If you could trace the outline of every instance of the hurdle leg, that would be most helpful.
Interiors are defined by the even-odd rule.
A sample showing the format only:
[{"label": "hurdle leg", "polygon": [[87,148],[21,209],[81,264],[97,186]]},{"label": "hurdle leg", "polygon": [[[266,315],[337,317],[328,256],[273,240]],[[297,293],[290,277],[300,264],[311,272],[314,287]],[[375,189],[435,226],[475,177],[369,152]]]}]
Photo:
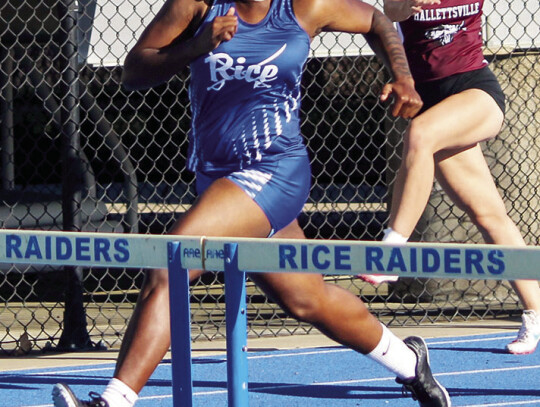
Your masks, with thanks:
[{"label": "hurdle leg", "polygon": [[226,311],[226,332],[227,354],[228,404],[231,407],[247,407],[249,403],[248,398],[248,373],[247,350],[247,316],[246,297],[245,274],[238,269],[237,244],[225,244],[225,289]]},{"label": "hurdle leg", "polygon": [[193,407],[193,402],[192,368],[191,349],[190,304],[189,281],[189,275],[188,270],[182,267],[181,260],[181,244],[178,242],[168,242],[168,265],[170,310],[171,344],[172,381],[173,399],[173,407]]}]

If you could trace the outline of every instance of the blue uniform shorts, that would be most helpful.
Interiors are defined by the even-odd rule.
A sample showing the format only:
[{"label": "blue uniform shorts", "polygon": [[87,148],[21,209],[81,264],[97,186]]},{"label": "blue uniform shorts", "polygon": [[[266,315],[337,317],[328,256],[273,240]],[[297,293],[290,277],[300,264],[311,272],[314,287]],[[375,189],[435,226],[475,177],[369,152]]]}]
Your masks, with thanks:
[{"label": "blue uniform shorts", "polygon": [[210,185],[214,181],[223,177],[231,180],[243,189],[261,208],[267,217],[272,227],[271,235],[283,228],[297,218],[303,207],[308,197],[311,184],[311,172],[309,158],[305,151],[296,155],[286,154],[276,154],[263,157],[261,161],[252,164],[245,168],[231,172],[213,172],[209,173],[197,172],[196,179],[197,193],[202,194]]}]

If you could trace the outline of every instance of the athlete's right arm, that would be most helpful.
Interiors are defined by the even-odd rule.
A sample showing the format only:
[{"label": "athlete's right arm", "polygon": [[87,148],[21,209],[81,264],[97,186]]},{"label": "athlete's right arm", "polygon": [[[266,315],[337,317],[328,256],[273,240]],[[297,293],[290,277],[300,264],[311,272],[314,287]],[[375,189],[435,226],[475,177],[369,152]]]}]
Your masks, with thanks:
[{"label": "athlete's right arm", "polygon": [[189,33],[197,29],[208,9],[206,2],[197,0],[167,0],[155,17],[143,32],[137,42],[126,57],[122,77],[122,83],[128,90],[144,89],[158,85],[168,80],[198,57],[216,48],[221,42],[230,40],[237,31],[237,19],[234,15],[233,7],[225,16],[217,17],[196,36],[190,38]]},{"label": "athlete's right arm", "polygon": [[422,7],[428,5],[433,5],[440,4],[440,0],[384,0],[384,12],[392,21],[396,22],[403,21],[409,18],[409,17],[422,11]]}]

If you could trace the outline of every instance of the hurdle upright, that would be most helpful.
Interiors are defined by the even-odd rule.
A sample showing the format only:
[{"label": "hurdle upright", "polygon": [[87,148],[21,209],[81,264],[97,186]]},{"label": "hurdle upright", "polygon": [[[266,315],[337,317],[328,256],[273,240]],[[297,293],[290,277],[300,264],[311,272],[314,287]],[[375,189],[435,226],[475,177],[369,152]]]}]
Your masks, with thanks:
[{"label": "hurdle upright", "polygon": [[[245,273],[238,268],[238,245],[234,243],[218,243],[217,247],[211,249],[206,253],[214,253],[213,257],[220,260],[213,270],[225,272],[227,379],[228,406],[247,407],[249,403],[248,398],[247,317]],[[171,348],[173,391],[173,407],[191,407],[193,403],[192,369],[190,323],[190,307],[188,269],[182,264],[188,262],[190,257],[198,256],[199,252],[188,249],[182,250],[182,242],[169,242],[168,247],[168,257],[171,333]],[[205,247],[201,243],[201,250]]]}]

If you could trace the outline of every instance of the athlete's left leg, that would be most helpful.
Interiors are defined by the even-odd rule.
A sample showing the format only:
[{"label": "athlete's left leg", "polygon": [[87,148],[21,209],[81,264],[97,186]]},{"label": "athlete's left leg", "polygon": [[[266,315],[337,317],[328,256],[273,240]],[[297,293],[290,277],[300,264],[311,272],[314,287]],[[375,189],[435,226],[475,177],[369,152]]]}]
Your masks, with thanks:
[{"label": "athlete's left leg", "polygon": [[[290,316],[313,325],[330,338],[367,356],[388,369],[398,376],[396,380],[412,393],[421,405],[435,405],[443,407],[450,406],[450,399],[445,389],[432,376],[425,343],[421,338],[413,337],[402,340],[398,338],[372,315],[360,298],[348,291],[334,284],[326,283],[321,274],[291,273],[269,273],[263,274],[255,273],[250,276],[264,292],[284,309]],[[295,220],[274,236],[278,238],[301,239],[306,237]]]}]

